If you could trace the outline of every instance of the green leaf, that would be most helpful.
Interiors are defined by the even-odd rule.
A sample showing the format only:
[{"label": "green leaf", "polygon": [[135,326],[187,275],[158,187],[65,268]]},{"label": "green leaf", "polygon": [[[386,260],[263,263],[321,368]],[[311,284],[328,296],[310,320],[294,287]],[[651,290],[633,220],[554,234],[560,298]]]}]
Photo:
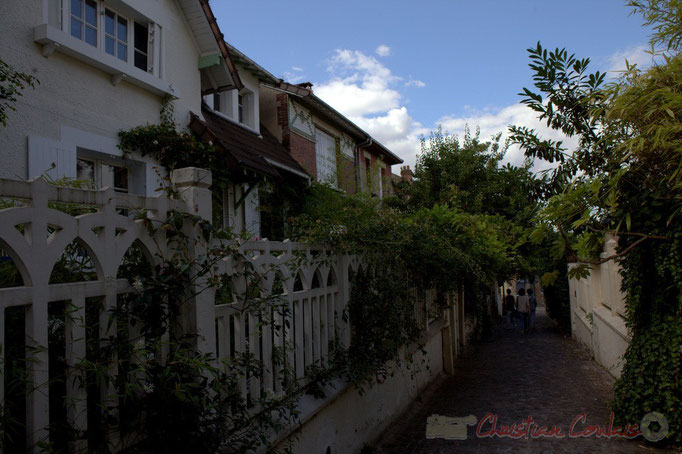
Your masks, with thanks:
[{"label": "green leaf", "polygon": [[559,275],[559,270],[555,270],[551,272],[544,273],[541,278],[541,282],[542,286],[551,286],[556,282]]}]

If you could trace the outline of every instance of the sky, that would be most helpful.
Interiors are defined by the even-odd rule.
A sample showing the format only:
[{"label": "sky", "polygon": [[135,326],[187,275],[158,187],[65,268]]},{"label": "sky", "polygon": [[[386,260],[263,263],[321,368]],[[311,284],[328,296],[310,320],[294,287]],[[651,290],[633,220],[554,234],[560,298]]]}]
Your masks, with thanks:
[{"label": "sky", "polygon": [[[652,61],[646,52],[649,30],[643,27],[641,17],[631,14],[624,0],[367,0],[323,1],[299,0],[295,2],[251,0],[246,8],[237,8],[230,2],[215,0],[211,4],[227,41],[275,75],[293,83],[312,82],[314,93],[334,107],[414,167],[421,140],[440,125],[446,132],[462,136],[465,125],[480,128],[481,138],[486,139],[499,132],[505,133],[509,123],[537,128],[545,136],[560,140],[561,136],[537,121],[533,112],[519,103],[522,88],[532,86],[527,49],[540,41],[545,48],[564,48],[581,58],[590,57],[592,70],[608,71],[614,75],[625,66],[625,59],[644,67]],[[512,146],[505,157],[509,163],[522,164],[522,153]]]}]

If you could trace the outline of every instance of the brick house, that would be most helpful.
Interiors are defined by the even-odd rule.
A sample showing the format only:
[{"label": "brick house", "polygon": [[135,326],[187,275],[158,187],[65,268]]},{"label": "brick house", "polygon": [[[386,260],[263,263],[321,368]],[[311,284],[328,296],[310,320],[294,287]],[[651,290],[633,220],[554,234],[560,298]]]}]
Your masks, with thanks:
[{"label": "brick house", "polygon": [[314,94],[311,84],[290,84],[274,76],[261,66],[234,47],[228,45],[231,55],[241,74],[248,72],[260,81],[258,117],[262,128],[273,134],[305,172],[314,180],[327,183],[348,193],[364,191],[381,197],[389,192],[391,187],[391,166],[404,162],[375,139]]},{"label": "brick house", "polygon": [[313,93],[312,84],[305,84],[280,86],[276,87],[265,86],[261,88],[263,122],[270,127],[306,171],[318,181],[325,182],[348,193],[367,192],[382,198],[391,191],[391,166],[404,162],[379,142]]}]

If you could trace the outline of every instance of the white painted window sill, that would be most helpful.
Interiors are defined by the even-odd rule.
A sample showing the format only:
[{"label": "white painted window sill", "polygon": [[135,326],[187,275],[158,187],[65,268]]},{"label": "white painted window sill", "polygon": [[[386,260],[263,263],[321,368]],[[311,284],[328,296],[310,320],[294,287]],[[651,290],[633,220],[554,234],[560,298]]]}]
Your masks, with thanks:
[{"label": "white painted window sill", "polygon": [[66,54],[112,75],[112,84],[117,85],[123,80],[139,86],[151,92],[162,96],[167,95],[180,96],[167,82],[137,68],[127,62],[122,61],[85,42],[75,38],[64,32],[47,24],[42,24],[34,28],[34,40],[44,46],[43,55],[47,57],[56,51]]}]

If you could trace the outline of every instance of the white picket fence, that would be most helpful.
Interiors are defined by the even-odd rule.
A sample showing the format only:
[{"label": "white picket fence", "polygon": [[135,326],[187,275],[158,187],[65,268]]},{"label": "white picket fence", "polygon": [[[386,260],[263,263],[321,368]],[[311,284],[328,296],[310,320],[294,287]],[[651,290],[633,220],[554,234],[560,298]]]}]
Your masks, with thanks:
[{"label": "white picket fence", "polygon": [[[180,210],[211,219],[210,173],[197,169],[182,169],[173,175],[173,182],[180,193],[179,200],[160,196],[153,198],[117,193],[112,189],[84,190],[53,186],[40,179],[29,182],[0,179],[0,200],[11,200],[17,205],[0,210],[0,251],[16,265],[23,281],[21,286],[0,289],[0,342],[5,342],[5,313],[7,308],[18,306],[25,307],[25,335],[29,389],[26,401],[26,446],[35,452],[38,443],[49,438],[49,397],[48,306],[58,302],[69,301],[72,312],[65,320],[67,379],[66,399],[74,404],[67,406],[67,423],[82,434],[87,432],[87,395],[83,386],[76,386],[79,370],[73,366],[86,356],[86,302],[94,298],[101,302],[99,329],[100,342],[116,334],[116,326],[109,323],[109,311],[115,307],[118,296],[135,291],[126,279],[117,278],[117,271],[126,253],[134,243],[142,248],[151,264],[167,253],[164,231],[160,230],[151,238],[142,220],[135,220],[131,213],[142,209],[149,218],[163,222],[169,210]],[[356,257],[336,254],[323,248],[292,242],[254,241],[241,246],[261,278],[263,295],[278,294],[282,304],[267,311],[246,310],[238,300],[216,305],[214,292],[202,292],[193,299],[191,309],[199,338],[198,349],[222,359],[247,351],[263,362],[263,377],[243,378],[239,385],[245,398],[284,393],[279,380],[283,365],[273,362],[273,351],[280,348],[287,356],[286,363],[292,366],[296,378],[304,380],[306,368],[313,364],[326,365],[334,341],[346,347],[350,342],[350,328],[342,315],[350,296],[351,276],[362,265]],[[52,270],[67,246],[75,241],[91,259],[95,279],[85,282],[50,284]],[[50,203],[91,207],[93,212],[73,217]],[[244,265],[228,258],[217,264],[216,273],[235,273]],[[425,329],[431,319],[422,299],[414,314]],[[0,398],[4,404],[5,360],[0,369]],[[87,440],[76,442],[74,450],[87,450]],[[273,325],[291,327],[281,330],[259,328]],[[113,389],[103,389],[103,397],[115,394]],[[110,374],[116,374],[115,365]]]}]

